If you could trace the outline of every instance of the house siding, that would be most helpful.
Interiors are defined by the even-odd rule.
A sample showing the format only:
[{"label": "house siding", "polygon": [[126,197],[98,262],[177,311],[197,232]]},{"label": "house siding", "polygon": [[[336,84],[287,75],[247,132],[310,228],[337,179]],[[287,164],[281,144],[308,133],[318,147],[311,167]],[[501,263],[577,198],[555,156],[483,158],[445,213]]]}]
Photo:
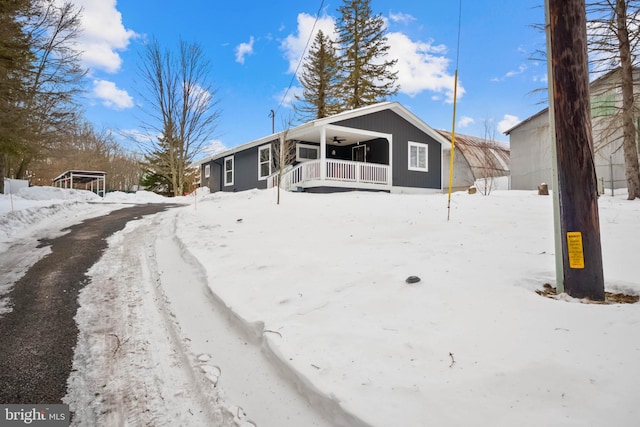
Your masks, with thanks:
[{"label": "house siding", "polygon": [[[208,186],[212,192],[220,191],[229,192],[243,191],[257,188],[262,189],[267,189],[267,179],[258,180],[258,151],[259,147],[255,146],[226,156],[223,158],[216,159],[202,164],[201,171],[202,185]],[[224,185],[224,159],[231,156],[234,156],[234,173],[233,184],[228,186]],[[208,179],[204,177],[204,170],[206,165],[211,165],[211,175]],[[270,144],[266,143],[260,146]]]},{"label": "house siding", "polygon": [[[204,163],[201,167],[201,186],[205,186],[209,187],[211,192],[216,192],[221,190],[221,182],[222,177],[221,166],[221,161],[211,161],[207,163]],[[211,166],[210,167],[210,175],[207,179],[204,172],[207,165]]]},{"label": "house siding", "polygon": [[[388,110],[333,123],[336,125],[367,130],[377,132],[393,134],[392,146],[393,154],[392,166],[393,170],[392,177],[392,185],[401,187],[434,188],[438,189],[442,188],[441,144],[437,141],[411,124],[394,112]],[[408,141],[428,144],[428,172],[408,171]]]}]

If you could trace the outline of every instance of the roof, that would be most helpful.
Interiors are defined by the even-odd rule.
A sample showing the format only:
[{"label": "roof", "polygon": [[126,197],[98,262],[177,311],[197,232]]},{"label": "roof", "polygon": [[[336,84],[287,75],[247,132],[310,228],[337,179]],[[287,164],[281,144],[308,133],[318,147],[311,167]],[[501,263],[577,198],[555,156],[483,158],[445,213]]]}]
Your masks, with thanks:
[{"label": "roof", "polygon": [[[543,114],[548,113],[548,107],[547,107],[524,120],[507,130],[503,132],[505,135],[509,135],[512,131],[536,118]],[[589,83],[589,87],[592,88],[600,84],[604,81],[612,77],[616,73],[620,70],[620,68],[616,68],[606,73],[601,75]],[[634,67],[634,72],[638,72],[640,69]]]},{"label": "roof", "polygon": [[96,171],[74,170],[68,170],[56,177],[53,181],[54,183],[67,178],[73,176],[73,181],[77,183],[88,183],[95,180],[100,179],[104,179],[107,173],[103,171]]},{"label": "roof", "polygon": [[[480,178],[486,176],[504,176],[510,173],[509,165],[510,153],[509,149],[501,144],[497,141],[484,138],[456,133],[455,136],[455,146],[464,157],[469,165],[475,178]],[[451,133],[443,130],[438,130],[439,133],[450,140],[451,138]]]},{"label": "roof", "polygon": [[[313,120],[287,130],[287,137],[312,142],[320,142],[322,131],[325,127],[327,143],[335,136],[349,140],[362,140],[362,136],[372,136],[379,135],[383,133],[357,129],[332,127],[334,123],[387,110],[391,110],[441,144],[444,150],[450,149],[450,142],[414,114],[397,102],[383,102],[341,112],[337,114],[323,118]],[[209,156],[195,163],[200,164],[206,163],[212,160],[223,158],[247,149],[277,140],[283,132],[278,132]]]}]

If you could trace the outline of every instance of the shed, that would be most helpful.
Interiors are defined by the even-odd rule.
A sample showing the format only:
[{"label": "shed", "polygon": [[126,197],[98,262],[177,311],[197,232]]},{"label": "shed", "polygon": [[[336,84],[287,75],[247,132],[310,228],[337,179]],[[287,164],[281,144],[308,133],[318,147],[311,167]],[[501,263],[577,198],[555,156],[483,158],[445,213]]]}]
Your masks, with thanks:
[{"label": "shed", "polygon": [[[455,152],[452,190],[465,190],[479,179],[501,177],[510,175],[510,151],[506,143],[501,143],[497,141],[480,137],[455,133]],[[444,168],[448,173],[450,150],[446,150],[444,158]],[[442,130],[436,130],[450,142],[452,133]]]}]

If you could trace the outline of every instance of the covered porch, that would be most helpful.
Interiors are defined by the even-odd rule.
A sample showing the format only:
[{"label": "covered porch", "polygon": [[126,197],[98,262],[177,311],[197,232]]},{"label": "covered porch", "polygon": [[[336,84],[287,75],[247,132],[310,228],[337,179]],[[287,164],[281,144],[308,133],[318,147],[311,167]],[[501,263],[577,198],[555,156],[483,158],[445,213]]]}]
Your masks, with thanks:
[{"label": "covered porch", "polygon": [[[289,142],[295,142],[296,160],[286,167],[282,174],[281,188],[290,191],[311,191],[325,189],[340,189],[390,191],[392,183],[392,135],[388,134],[334,125],[322,125],[324,126],[299,129],[286,137]],[[277,171],[268,178],[268,187],[277,187],[279,175]]]}]

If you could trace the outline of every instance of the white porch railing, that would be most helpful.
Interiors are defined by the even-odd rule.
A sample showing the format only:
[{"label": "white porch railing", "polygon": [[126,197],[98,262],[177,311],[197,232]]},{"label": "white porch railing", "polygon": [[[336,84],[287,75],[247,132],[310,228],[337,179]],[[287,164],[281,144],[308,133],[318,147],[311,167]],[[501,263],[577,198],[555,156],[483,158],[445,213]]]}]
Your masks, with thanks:
[{"label": "white porch railing", "polygon": [[326,180],[335,180],[359,183],[364,183],[385,185],[389,185],[389,175],[388,177],[389,166],[385,165],[339,160],[328,160],[326,162],[327,171],[326,176]]},{"label": "white porch railing", "polygon": [[[321,166],[323,162],[326,166],[326,171],[325,180],[330,181],[341,181],[355,183],[354,188],[359,183],[385,185],[390,185],[389,166],[385,165],[332,159],[327,159],[326,161],[316,160],[301,163],[292,169],[283,174],[281,188],[288,190],[307,181],[317,180],[321,180]],[[277,173],[269,177],[268,183],[268,187],[274,187],[278,185],[278,175]]]}]

